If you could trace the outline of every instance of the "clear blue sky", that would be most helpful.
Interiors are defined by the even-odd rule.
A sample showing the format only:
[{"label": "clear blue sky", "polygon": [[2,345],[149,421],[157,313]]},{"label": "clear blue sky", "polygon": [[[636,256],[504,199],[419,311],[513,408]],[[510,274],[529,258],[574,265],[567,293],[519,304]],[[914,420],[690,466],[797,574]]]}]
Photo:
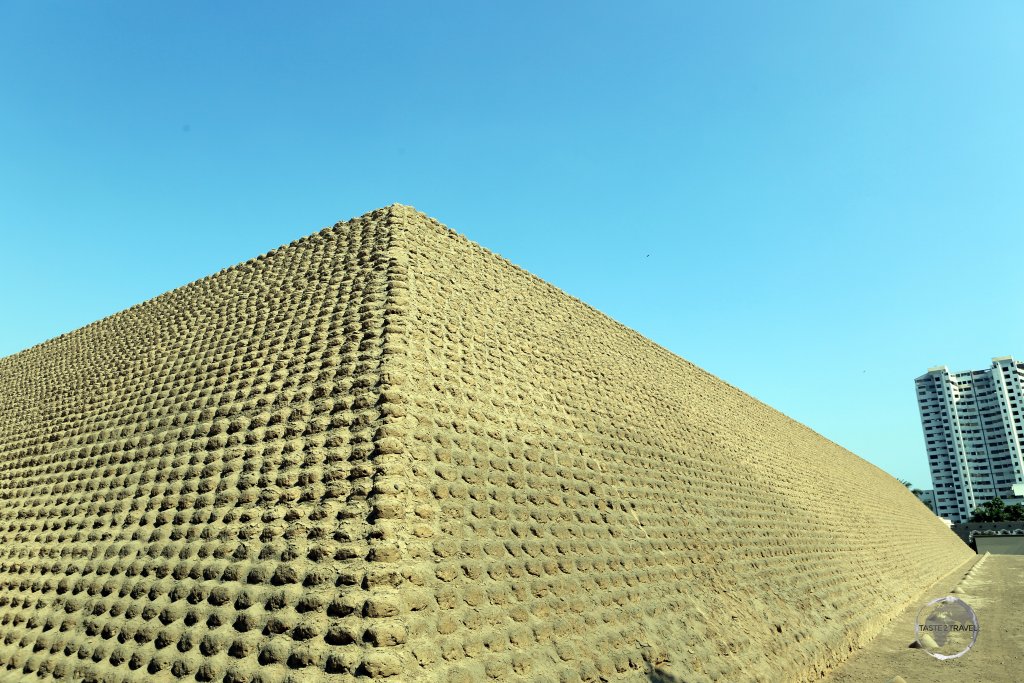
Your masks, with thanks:
[{"label": "clear blue sky", "polygon": [[411,204],[902,478],[929,485],[912,379],[937,363],[956,370],[985,367],[993,355],[1024,354],[1021,251],[1024,198],[1024,4],[1017,2],[570,3],[217,3],[7,2],[0,8],[0,355],[5,356],[344,219],[393,202]]}]

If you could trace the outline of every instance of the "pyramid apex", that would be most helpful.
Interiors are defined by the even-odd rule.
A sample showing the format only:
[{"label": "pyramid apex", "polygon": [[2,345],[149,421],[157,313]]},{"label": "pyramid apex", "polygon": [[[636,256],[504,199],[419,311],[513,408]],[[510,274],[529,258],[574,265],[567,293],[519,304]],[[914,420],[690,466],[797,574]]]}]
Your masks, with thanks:
[{"label": "pyramid apex", "polygon": [[382,218],[404,219],[421,214],[412,206],[395,202],[379,208],[373,209],[362,216],[365,218],[371,217]]},{"label": "pyramid apex", "polygon": [[[390,223],[391,222],[403,223],[412,218],[424,215],[411,206],[395,202],[390,204],[369,210],[360,216],[350,220],[383,220]],[[340,221],[333,226],[336,228],[342,226],[350,221]]]},{"label": "pyramid apex", "polygon": [[412,206],[399,203],[396,202],[383,207],[383,210],[391,213],[395,213],[403,215],[410,213],[417,213],[417,210]]}]

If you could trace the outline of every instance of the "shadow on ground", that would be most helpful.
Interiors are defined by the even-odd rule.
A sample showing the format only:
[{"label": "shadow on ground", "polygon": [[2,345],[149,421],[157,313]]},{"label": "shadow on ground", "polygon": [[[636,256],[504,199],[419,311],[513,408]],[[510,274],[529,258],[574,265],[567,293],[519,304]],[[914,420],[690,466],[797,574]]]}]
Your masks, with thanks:
[{"label": "shadow on ground", "polygon": [[652,663],[648,656],[644,653],[643,657],[646,671],[647,679],[650,683],[686,683],[681,678],[665,671]]}]

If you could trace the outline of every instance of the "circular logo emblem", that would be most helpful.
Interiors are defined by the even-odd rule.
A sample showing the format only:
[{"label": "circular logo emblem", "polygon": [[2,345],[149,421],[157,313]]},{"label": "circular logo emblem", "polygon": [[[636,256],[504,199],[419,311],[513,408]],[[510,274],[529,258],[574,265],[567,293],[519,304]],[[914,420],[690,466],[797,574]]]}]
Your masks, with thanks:
[{"label": "circular logo emblem", "polygon": [[971,607],[961,599],[951,596],[934,599],[925,605],[918,613],[915,628],[917,641],[921,648],[934,657],[941,660],[957,658],[967,653],[975,643],[979,632],[979,625],[976,615]]}]

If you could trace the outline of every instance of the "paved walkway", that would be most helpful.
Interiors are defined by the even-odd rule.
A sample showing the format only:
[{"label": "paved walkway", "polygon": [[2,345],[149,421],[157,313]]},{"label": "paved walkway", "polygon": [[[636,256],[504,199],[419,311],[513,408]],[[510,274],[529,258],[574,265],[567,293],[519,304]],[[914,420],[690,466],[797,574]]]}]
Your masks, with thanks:
[{"label": "paved walkway", "polygon": [[[907,683],[954,683],[973,682],[996,683],[1019,683],[1024,681],[1024,555],[989,555],[968,580],[962,580],[971,563],[937,583],[924,599],[912,605],[866,646],[825,679],[829,683],[887,683],[898,675]],[[980,628],[976,644],[967,654],[957,659],[941,661],[932,657],[922,650],[908,647],[915,640],[914,623],[918,611],[927,601],[945,595],[955,595],[969,604],[976,612]],[[963,590],[963,594],[952,592],[958,586]]]}]

